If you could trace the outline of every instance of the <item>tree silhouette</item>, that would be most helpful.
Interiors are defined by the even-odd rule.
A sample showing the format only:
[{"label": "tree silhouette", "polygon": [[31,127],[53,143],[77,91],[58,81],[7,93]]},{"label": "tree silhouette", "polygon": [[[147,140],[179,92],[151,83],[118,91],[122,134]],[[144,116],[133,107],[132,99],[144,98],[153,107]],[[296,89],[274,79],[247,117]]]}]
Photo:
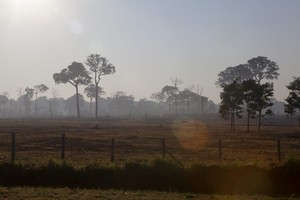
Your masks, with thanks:
[{"label": "tree silhouette", "polygon": [[241,83],[242,81],[251,79],[252,77],[252,73],[248,66],[244,64],[240,64],[240,65],[233,67],[228,67],[223,71],[222,71],[218,74],[218,78],[215,84],[223,88],[226,85],[230,84],[234,81],[237,81]]},{"label": "tree silhouette", "polygon": [[176,93],[176,88],[173,86],[167,86],[169,85],[163,87],[161,92],[166,99],[166,101],[169,106],[169,114],[171,114],[171,103],[174,101]]},{"label": "tree silhouette", "polygon": [[110,106],[116,106],[117,108],[117,112],[120,117],[121,104],[123,102],[121,101],[127,98],[126,93],[122,91],[116,91],[113,95],[113,100],[110,104]]},{"label": "tree silhouette", "polygon": [[[262,110],[273,105],[272,100],[274,88],[273,90],[273,83],[265,83],[261,85],[258,84],[254,91],[255,93],[255,98],[256,96],[255,103],[256,103],[255,108],[258,113],[258,119],[259,117],[258,126],[258,131],[260,131],[262,114]],[[265,114],[271,114],[271,110],[267,110]]]},{"label": "tree silhouette", "polygon": [[221,102],[219,112],[220,113],[222,118],[225,119],[231,118],[231,130],[235,131],[235,117],[241,117],[240,113],[241,114],[243,110],[242,107],[243,101],[242,96],[241,85],[237,82],[239,81],[233,81],[232,83],[224,86],[220,96],[221,100]]},{"label": "tree silhouette", "polygon": [[8,96],[8,92],[7,95],[4,91],[4,93],[0,95],[0,105],[3,105],[3,117],[5,117],[5,106],[8,101],[9,101]]},{"label": "tree silhouette", "polygon": [[65,68],[59,73],[57,73],[53,74],[53,77],[56,84],[64,83],[69,83],[75,87],[76,91],[77,111],[77,117],[80,118],[79,100],[79,96],[78,89],[79,85],[88,85],[91,81],[91,77],[90,77],[88,72],[82,63],[74,62],[73,63],[66,68]]},{"label": "tree silhouette", "polygon": [[150,97],[150,99],[155,100],[157,105],[157,115],[159,112],[159,104],[163,102],[165,98],[165,97],[164,93],[160,92],[155,92],[157,93],[153,93]]},{"label": "tree silhouette", "polygon": [[31,100],[33,99],[34,93],[34,89],[32,88],[26,87],[25,90],[25,95],[23,96],[25,108],[25,113],[28,115],[32,114],[31,113]]},{"label": "tree silhouette", "polygon": [[221,87],[223,87],[231,83],[235,80],[236,80],[240,83],[244,81],[252,79],[254,80],[260,85],[262,80],[265,79],[270,80],[277,79],[279,75],[278,71],[279,67],[276,62],[267,59],[267,57],[258,56],[257,58],[253,58],[249,60],[248,60],[246,64],[241,64],[237,66],[233,67],[228,67],[223,71],[222,71],[218,74],[218,78],[215,84]]},{"label": "tree silhouette", "polygon": [[193,85],[191,86],[191,90],[194,91],[195,95],[196,94],[198,95],[194,98],[197,98],[194,100],[198,101],[198,112],[200,115],[201,111],[203,114],[204,109],[204,105],[205,101],[207,102],[207,99],[204,97],[202,95],[204,89],[202,85],[201,87],[200,84],[196,84],[198,85]]},{"label": "tree silhouette", "polygon": [[37,113],[37,98],[38,94],[46,92],[49,88],[45,85],[43,84],[39,84],[41,85],[35,85],[34,88],[34,92],[33,92],[35,96],[35,116]]},{"label": "tree silhouette", "polygon": [[178,96],[178,100],[179,98],[183,103],[184,104],[186,105],[186,113],[189,114],[190,110],[190,106],[192,99],[196,99],[197,95],[197,94],[191,91],[192,90],[187,88],[185,89],[184,90],[179,92]]},{"label": "tree silhouette", "polygon": [[17,99],[18,103],[18,111],[20,117],[22,114],[22,105],[24,101],[23,95],[24,91],[24,89],[23,88],[19,88],[17,89],[18,97]]},{"label": "tree silhouette", "polygon": [[179,90],[178,85],[182,84],[182,80],[176,77],[177,78],[171,78],[171,81],[175,89],[174,93],[175,92],[174,96],[175,104],[175,114],[177,117],[177,111],[178,113],[177,109],[178,105],[177,106],[177,101]]},{"label": "tree silhouette", "polygon": [[[86,95],[90,100],[90,114],[91,116],[92,108],[92,102],[94,98],[95,100],[97,95],[96,92],[96,86],[93,84],[91,84],[87,86],[84,90],[84,92]],[[102,87],[97,86],[98,94],[98,99],[102,94],[106,94],[105,93]]]},{"label": "tree silhouette", "polygon": [[244,103],[246,108],[247,116],[247,132],[249,132],[250,121],[250,117],[254,117],[256,113],[256,103],[257,97],[255,92],[259,86],[255,81],[256,80],[246,80],[248,81],[243,81],[241,87],[242,90]]},{"label": "tree silhouette", "polygon": [[59,95],[58,90],[56,88],[52,88],[51,91],[52,98],[49,99],[49,107],[50,117],[52,120],[53,116],[55,116],[58,104],[57,106],[58,101],[57,103],[57,98]]},{"label": "tree silhouette", "polygon": [[276,62],[272,61],[267,59],[267,57],[258,56],[257,58],[253,58],[249,60],[248,59],[247,65],[250,70],[251,70],[252,78],[253,79],[260,85],[262,80],[265,79],[269,80],[278,79],[279,73],[278,74],[279,67]]},{"label": "tree silhouette", "polygon": [[294,77],[294,79],[287,87],[290,91],[288,97],[284,100],[288,103],[284,105],[285,107],[285,111],[288,115],[292,116],[294,115],[298,118],[299,124],[299,128],[300,126],[300,77]]},{"label": "tree silhouette", "polygon": [[[94,74],[94,81],[96,88],[96,97],[98,97],[99,89],[98,91],[98,86],[101,79],[101,76],[112,74],[116,72],[115,67],[113,64],[109,63],[109,62],[106,58],[101,56],[97,54],[91,54],[91,55],[87,57],[86,64],[87,65],[91,68],[90,69]],[[96,103],[95,116],[97,119],[98,115],[98,98],[96,98]]]}]

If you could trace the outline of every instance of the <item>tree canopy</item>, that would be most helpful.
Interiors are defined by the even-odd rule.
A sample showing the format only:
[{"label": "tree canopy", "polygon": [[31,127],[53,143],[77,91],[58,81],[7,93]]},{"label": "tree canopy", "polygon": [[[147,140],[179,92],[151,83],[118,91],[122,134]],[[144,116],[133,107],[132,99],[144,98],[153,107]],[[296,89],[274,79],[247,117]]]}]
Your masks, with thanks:
[{"label": "tree canopy", "polygon": [[88,72],[82,63],[77,62],[73,62],[73,63],[66,68],[65,68],[59,73],[57,73],[53,74],[53,77],[56,84],[65,83],[69,83],[74,86],[76,90],[77,104],[77,114],[78,118],[80,118],[79,99],[78,86],[81,85],[88,85],[91,81],[91,77],[90,77]]},{"label": "tree canopy", "polygon": [[[88,98],[92,99],[96,99],[96,86],[93,84],[89,84],[84,90],[84,92]],[[104,91],[103,88],[98,86],[98,97],[101,97],[99,96],[106,93]]]},{"label": "tree canopy", "polygon": [[[96,91],[96,95],[95,96],[97,97],[99,91],[98,86],[102,76],[116,73],[115,66],[108,61],[107,58],[103,57],[98,54],[91,54],[91,55],[87,57],[87,59],[85,63],[90,69],[94,74],[94,82]],[[98,115],[98,97],[97,99],[96,97],[96,102],[95,116],[97,119]]]},{"label": "tree canopy", "polygon": [[267,59],[267,57],[258,56],[257,58],[253,58],[249,60],[248,59],[247,65],[250,70],[251,70],[252,78],[253,79],[259,84],[261,84],[261,82],[264,78],[265,79],[269,80],[278,79],[279,73],[278,74],[279,68],[279,67],[277,63],[273,61]]},{"label": "tree canopy", "polygon": [[228,67],[223,71],[222,71],[218,74],[218,78],[215,84],[221,87],[223,87],[231,83],[235,80],[239,81],[240,83],[244,81],[252,79],[256,81],[259,85],[263,79],[270,80],[277,79],[279,75],[279,67],[276,62],[267,59],[267,57],[259,56],[258,57],[248,60],[246,64],[241,64],[234,67]]},{"label": "tree canopy", "polygon": [[256,102],[257,98],[256,94],[257,88],[258,87],[260,86],[254,81],[256,80],[247,80],[242,82],[241,87],[243,95],[243,99],[247,114],[247,130],[249,133],[250,129],[249,130],[250,122],[250,118],[255,116],[256,112]]},{"label": "tree canopy", "polygon": [[[273,87],[273,83],[265,83],[261,85],[257,84],[259,85],[255,88],[255,97],[256,95],[255,104],[256,102],[255,108],[258,113],[259,120],[258,125],[258,131],[260,131],[261,121],[262,113],[263,109],[265,109],[273,105],[272,99],[273,95],[273,91],[274,91]],[[265,114],[270,114],[271,110],[267,110]]]},{"label": "tree canopy", "polygon": [[242,106],[243,102],[241,86],[238,82],[239,81],[233,81],[232,83],[224,86],[223,91],[220,95],[221,101],[219,113],[220,113],[222,118],[225,119],[231,118],[231,130],[235,131],[235,117],[241,117],[240,113],[241,114],[243,110]]},{"label": "tree canopy", "polygon": [[69,83],[76,87],[80,85],[86,85],[90,83],[91,79],[88,72],[82,63],[77,62],[73,62],[73,63],[66,68],[65,68],[59,73],[55,73],[53,76],[54,80],[56,84],[65,83]]},{"label": "tree canopy", "polygon": [[285,111],[289,116],[293,116],[294,115],[298,118],[299,122],[299,128],[300,126],[300,77],[294,77],[294,79],[292,82],[291,81],[287,87],[290,91],[288,97],[284,100],[288,103],[285,104]]},{"label": "tree canopy", "polygon": [[218,78],[215,84],[221,87],[223,87],[226,85],[230,84],[234,81],[242,82],[242,81],[251,79],[252,78],[251,71],[247,66],[246,64],[240,64],[240,65],[233,67],[228,67],[223,71],[222,71],[218,74]]},{"label": "tree canopy", "polygon": [[33,89],[34,89],[33,93],[35,94],[35,114],[37,114],[37,97],[39,93],[43,93],[47,91],[49,89],[46,85],[42,84],[38,85],[35,85]]}]

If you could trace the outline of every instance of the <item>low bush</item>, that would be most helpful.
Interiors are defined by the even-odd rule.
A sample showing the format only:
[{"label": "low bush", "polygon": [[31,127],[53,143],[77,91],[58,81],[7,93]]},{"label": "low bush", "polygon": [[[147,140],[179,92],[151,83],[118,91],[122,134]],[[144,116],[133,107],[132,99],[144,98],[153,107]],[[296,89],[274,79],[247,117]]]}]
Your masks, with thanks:
[{"label": "low bush", "polygon": [[220,165],[207,166],[200,164],[194,164],[188,167],[183,167],[171,161],[159,159],[156,159],[148,163],[138,163],[133,161],[129,161],[118,166],[113,164],[101,165],[91,165],[80,168],[76,168],[71,164],[61,161],[50,160],[48,163],[40,165],[31,165],[20,163],[4,163],[0,164],[0,185],[5,186],[28,186],[61,187],[96,188],[111,188],[129,190],[154,190],[165,191],[188,192],[234,194],[260,194],[275,195],[300,194],[299,188],[300,182],[300,161],[296,159],[292,158],[282,164],[268,169],[260,168],[256,166],[218,166]]}]

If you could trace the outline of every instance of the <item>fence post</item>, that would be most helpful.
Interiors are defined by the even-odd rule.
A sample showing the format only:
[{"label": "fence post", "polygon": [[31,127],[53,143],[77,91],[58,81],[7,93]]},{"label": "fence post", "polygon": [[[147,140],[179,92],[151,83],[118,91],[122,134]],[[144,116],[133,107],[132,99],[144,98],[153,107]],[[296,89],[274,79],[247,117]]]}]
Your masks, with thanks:
[{"label": "fence post", "polygon": [[61,155],[61,159],[65,159],[65,134],[62,134],[62,148]]},{"label": "fence post", "polygon": [[111,162],[114,163],[115,162],[114,151],[115,141],[113,137],[111,140]]},{"label": "fence post", "polygon": [[15,150],[16,143],[15,142],[15,133],[12,133],[12,139],[11,154],[11,162],[14,162],[15,160],[16,153]]},{"label": "fence post", "polygon": [[164,159],[165,158],[166,150],[165,142],[165,138],[162,138],[162,158]]},{"label": "fence post", "polygon": [[219,146],[218,144],[219,152],[219,159],[222,159],[222,141],[223,140],[219,139]]},{"label": "fence post", "polygon": [[277,149],[278,157],[278,161],[281,162],[281,147],[280,140],[277,140]]}]

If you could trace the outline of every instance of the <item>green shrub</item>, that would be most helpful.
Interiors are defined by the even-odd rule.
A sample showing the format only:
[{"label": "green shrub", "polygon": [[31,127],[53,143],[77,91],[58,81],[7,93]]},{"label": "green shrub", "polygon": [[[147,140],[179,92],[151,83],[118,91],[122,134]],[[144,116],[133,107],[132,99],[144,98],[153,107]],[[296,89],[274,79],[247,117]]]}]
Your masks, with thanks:
[{"label": "green shrub", "polygon": [[183,167],[174,162],[169,160],[155,159],[147,163],[140,163],[132,161],[125,161],[122,165],[108,164],[103,165],[95,164],[80,168],[76,168],[70,163],[58,160],[51,160],[40,165],[30,165],[19,162],[13,163],[4,163],[0,164],[0,185],[7,186],[28,186],[61,187],[100,188],[151,190],[186,192],[215,193],[224,193],[231,194],[235,193],[262,194],[274,195],[281,194],[299,194],[300,176],[300,160],[291,157],[287,162],[270,169],[265,169],[254,166],[218,166],[220,165],[207,166],[199,164],[194,164],[187,167]]}]

